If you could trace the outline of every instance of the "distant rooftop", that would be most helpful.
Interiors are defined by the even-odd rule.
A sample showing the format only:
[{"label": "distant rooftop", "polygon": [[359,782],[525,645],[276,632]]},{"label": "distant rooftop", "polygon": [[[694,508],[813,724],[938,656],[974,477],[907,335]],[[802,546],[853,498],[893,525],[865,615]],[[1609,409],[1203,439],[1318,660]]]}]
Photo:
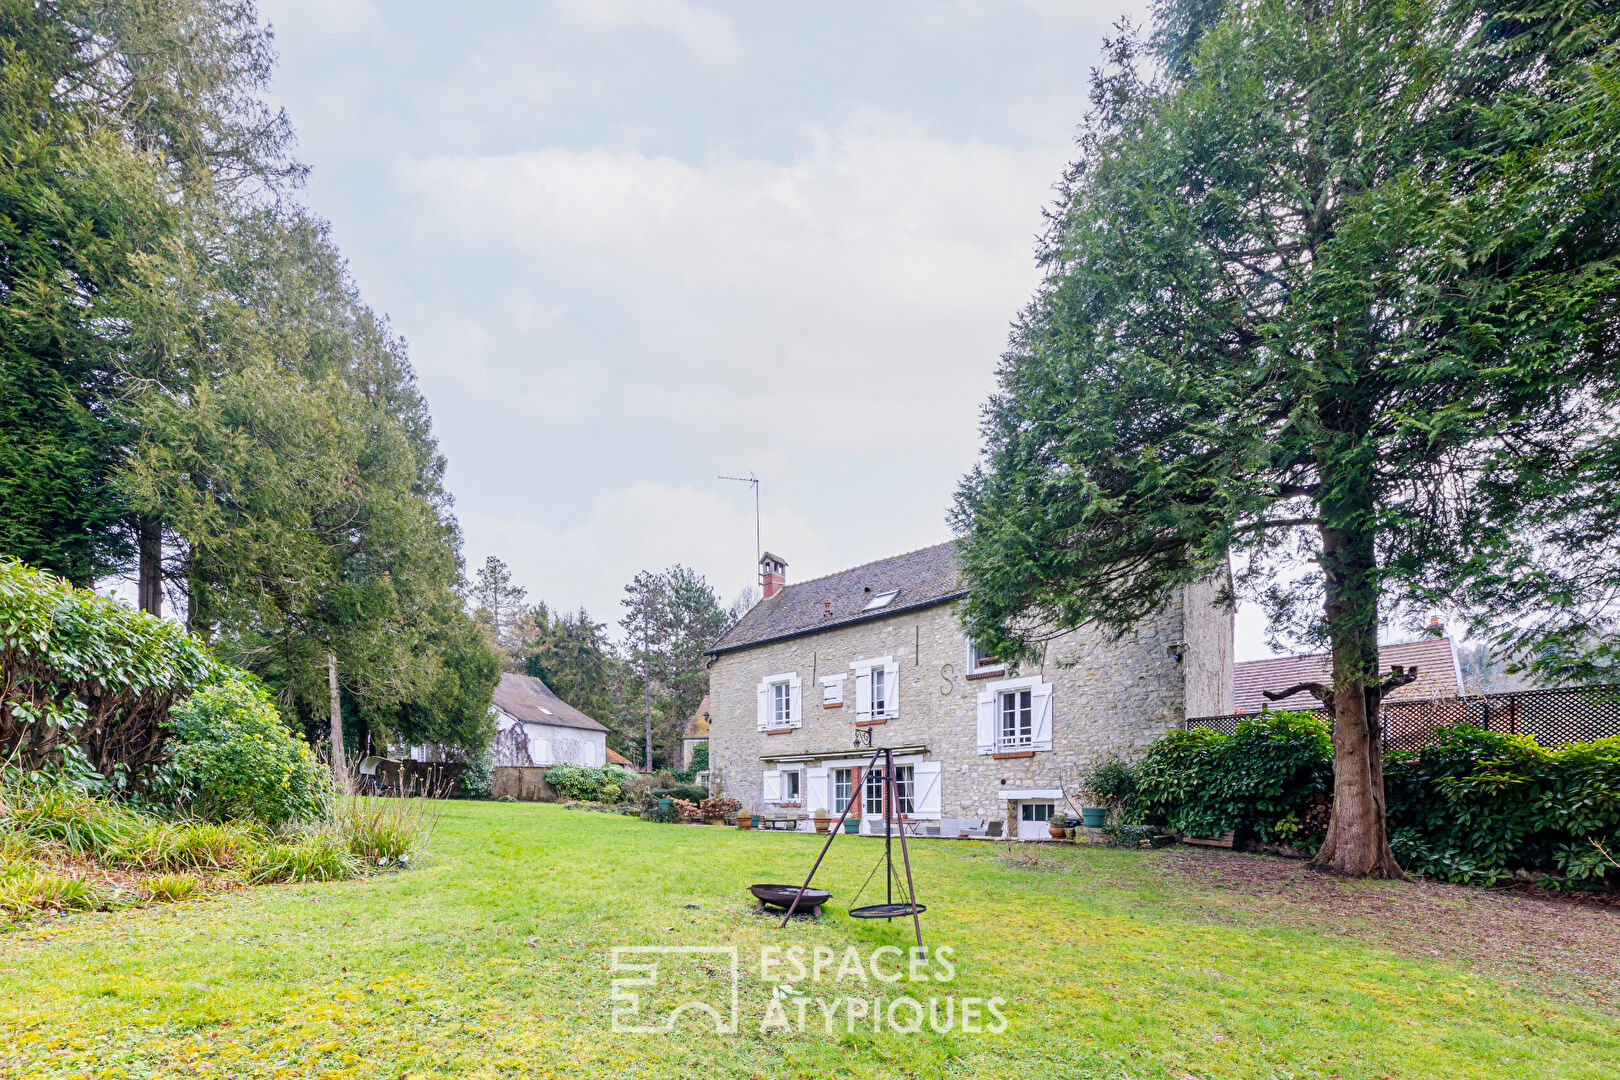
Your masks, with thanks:
[{"label": "distant rooftop", "polygon": [[[1274,710],[1319,708],[1320,702],[1304,690],[1280,701],[1270,701],[1263,696],[1263,691],[1277,692],[1306,681],[1328,682],[1332,679],[1330,654],[1320,653],[1241,662],[1234,665],[1234,712],[1241,714],[1261,712],[1263,706]],[[1392,666],[1419,666],[1418,680],[1390,692],[1385,701],[1405,701],[1457,697],[1463,693],[1452,641],[1449,637],[1429,636],[1416,641],[1380,646],[1379,670],[1386,675]]]},{"label": "distant rooftop", "polygon": [[955,541],[948,542],[859,566],[824,577],[786,585],[779,593],[756,604],[733,628],[706,652],[712,655],[892,615],[953,600],[966,595],[957,565]]},{"label": "distant rooftop", "polygon": [[503,673],[494,692],[493,702],[497,708],[519,721],[552,725],[594,731],[607,731],[603,725],[563,701],[541,679],[521,674]]}]

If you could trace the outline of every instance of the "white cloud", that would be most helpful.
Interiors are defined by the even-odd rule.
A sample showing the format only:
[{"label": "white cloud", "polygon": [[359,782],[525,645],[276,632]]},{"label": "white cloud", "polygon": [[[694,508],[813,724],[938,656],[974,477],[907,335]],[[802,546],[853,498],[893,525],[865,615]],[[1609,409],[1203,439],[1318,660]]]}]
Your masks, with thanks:
[{"label": "white cloud", "polygon": [[701,58],[711,62],[731,62],[741,54],[741,45],[731,21],[722,14],[678,0],[559,0],[559,9],[575,22],[590,28],[613,30],[641,27],[669,34]]},{"label": "white cloud", "polygon": [[[698,164],[638,153],[553,148],[499,156],[437,158],[409,165],[402,176],[423,251],[504,252],[517,274],[509,298],[491,308],[484,346],[503,375],[493,383],[504,400],[552,382],[560,370],[592,372],[595,408],[725,432],[740,443],[842,450],[950,449],[963,462],[971,453],[978,406],[990,388],[1008,324],[1037,280],[1030,253],[1041,207],[1066,156],[1063,145],[1018,150],[985,142],[949,142],[900,125],[867,119],[836,135],[813,132],[809,150],[790,164],[726,155]],[[563,330],[566,358],[518,323],[530,306],[522,296],[541,297],[610,332],[595,348]]]},{"label": "white cloud", "polygon": [[[529,601],[543,600],[553,607],[570,611],[584,604],[600,622],[617,623],[623,586],[640,570],[661,570],[677,562],[703,573],[725,605],[755,580],[755,527],[752,501],[688,487],[639,482],[621,490],[599,493],[583,519],[572,523],[547,523],[461,511],[468,568],[475,569],[491,553],[508,562],[516,582],[527,589]],[[792,510],[767,508],[763,516],[765,534],[792,560],[798,579],[828,572],[826,542],[804,516]]]},{"label": "white cloud", "polygon": [[383,25],[381,15],[372,0],[260,0],[259,16],[279,33],[296,40],[301,50],[327,48],[381,33]]}]

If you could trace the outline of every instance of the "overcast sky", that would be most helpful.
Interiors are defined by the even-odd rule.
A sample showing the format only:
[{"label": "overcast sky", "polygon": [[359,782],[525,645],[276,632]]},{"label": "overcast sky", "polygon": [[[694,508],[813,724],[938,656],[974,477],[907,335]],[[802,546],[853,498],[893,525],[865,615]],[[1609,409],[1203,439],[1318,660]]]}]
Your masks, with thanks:
[{"label": "overcast sky", "polygon": [[[781,4],[646,0],[541,0],[537,3],[262,0],[282,57],[273,95],[289,111],[312,176],[304,199],[329,220],[366,299],[407,339],[447,457],[470,568],[492,553],[506,560],[530,597],[616,622],[621,586],[638,571],[681,562],[703,573],[727,602],[756,578],[753,500],[748,487],[716,478],[754,471],[762,480],[764,546],[788,560],[790,582],[946,540],[946,506],[978,447],[977,419],[1011,320],[1036,283],[1032,245],[1086,105],[1087,76],[1118,18],[1144,19],[1145,3],[1052,0]],[[1252,618],[1239,632],[1239,658],[1268,653]]]}]

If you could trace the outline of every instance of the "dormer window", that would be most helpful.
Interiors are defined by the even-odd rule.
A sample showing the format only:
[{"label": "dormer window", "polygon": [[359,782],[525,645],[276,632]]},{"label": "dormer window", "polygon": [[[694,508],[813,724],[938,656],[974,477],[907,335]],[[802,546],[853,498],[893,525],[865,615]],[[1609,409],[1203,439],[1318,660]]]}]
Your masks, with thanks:
[{"label": "dormer window", "polygon": [[888,605],[897,597],[899,590],[891,590],[875,594],[863,610],[870,611],[882,608]]}]

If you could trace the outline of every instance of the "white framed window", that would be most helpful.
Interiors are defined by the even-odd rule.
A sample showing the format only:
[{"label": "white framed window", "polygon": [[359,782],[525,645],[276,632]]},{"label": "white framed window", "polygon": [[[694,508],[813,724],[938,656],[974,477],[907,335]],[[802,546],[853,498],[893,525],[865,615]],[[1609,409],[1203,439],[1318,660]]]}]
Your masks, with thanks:
[{"label": "white framed window", "polygon": [[876,593],[862,610],[864,611],[872,611],[888,606],[897,597],[899,589]]},{"label": "white framed window", "polygon": [[899,688],[898,665],[891,656],[854,662],[852,666],[856,673],[856,723],[877,721],[898,716],[899,702]]},{"label": "white framed window", "polygon": [[996,680],[982,685],[977,696],[977,749],[980,754],[1027,753],[1052,750],[1053,734],[1053,686],[1037,677]]},{"label": "white framed window", "polygon": [[1034,803],[1026,802],[1021,804],[1020,820],[1034,822],[1049,822],[1054,815],[1054,803]]},{"label": "white framed window", "polygon": [[781,793],[780,802],[784,803],[797,804],[802,802],[802,773],[798,770],[781,770]]},{"label": "white framed window", "polygon": [[867,773],[865,778],[864,805],[864,815],[869,816],[882,817],[884,813],[885,797],[883,778],[879,770],[872,770]]},{"label": "white framed window", "polygon": [[[841,814],[848,807],[853,793],[855,777],[857,770],[852,768],[836,768],[832,770],[833,778],[833,806],[828,809]],[[851,813],[855,816],[860,816],[860,806],[851,808]]]},{"label": "white framed window", "polygon": [[1001,751],[1029,749],[1033,741],[1033,691],[1028,688],[1003,691],[998,694],[998,714],[997,749]]},{"label": "white framed window", "polygon": [[997,674],[1003,674],[1006,670],[1006,665],[997,655],[987,652],[974,643],[970,641],[968,646],[969,652],[969,661],[968,672],[970,676],[982,677]]},{"label": "white framed window", "polygon": [[801,680],[792,672],[768,676],[757,685],[757,725],[760,731],[776,731],[800,727],[802,720]]}]

